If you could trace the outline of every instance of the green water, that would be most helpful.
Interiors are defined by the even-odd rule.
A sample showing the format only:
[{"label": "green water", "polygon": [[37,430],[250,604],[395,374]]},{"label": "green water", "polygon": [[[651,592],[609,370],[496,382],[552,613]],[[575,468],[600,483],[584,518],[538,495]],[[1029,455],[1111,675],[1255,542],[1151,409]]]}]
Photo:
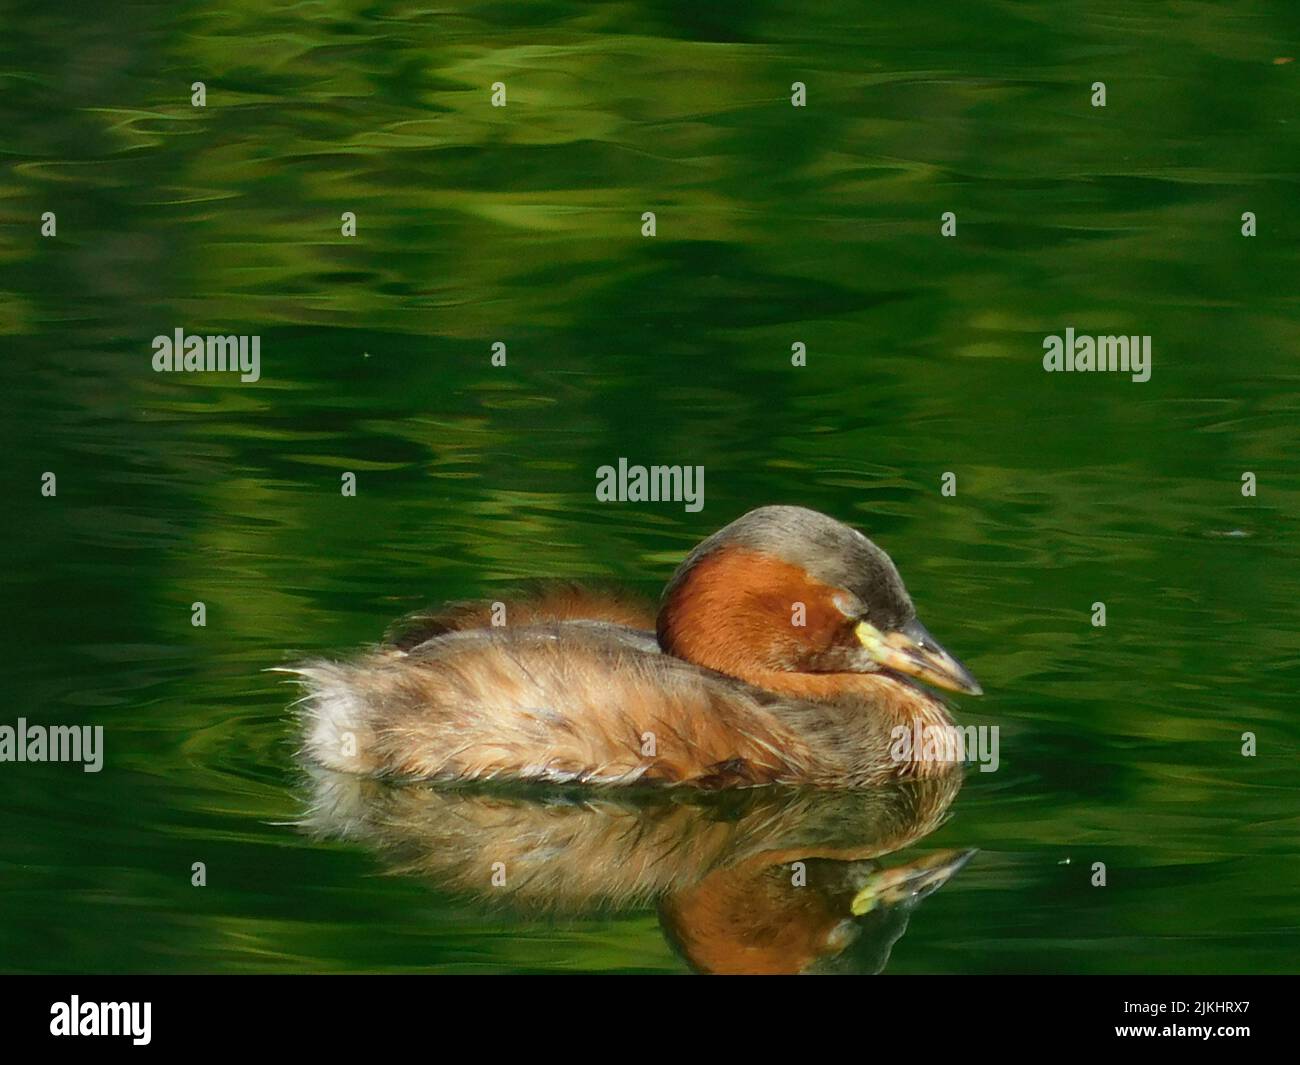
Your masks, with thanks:
[{"label": "green water", "polygon": [[[763,965],[904,972],[1294,972],[1300,951],[1298,439],[1297,160],[1300,40],[1290,4],[1075,3],[349,4],[10,4],[0,45],[0,250],[8,708],[0,720],[104,726],[105,767],[0,763],[0,968],[11,971],[683,971]],[[930,630],[973,669],[987,694],[959,699],[962,722],[1001,727],[999,771],[971,774],[956,796],[724,795],[713,800],[399,792],[310,777],[295,763],[288,689],[265,667],[358,649],[404,611],[533,576],[602,576],[654,595],[690,545],[752,506],[801,503],[857,524],[893,555]],[[151,338],[175,330],[261,336],[261,380],[152,372]],[[706,505],[596,502],[595,469],[618,460],[704,466]],[[1044,373],[1042,339],[1065,331],[1152,336],[1152,375]],[[533,863],[503,890],[487,879],[496,853]],[[737,925],[704,944],[701,892]],[[826,933],[805,955],[773,928]],[[804,857],[810,886],[793,896],[790,863]],[[507,367],[489,365],[492,342],[507,344]]]}]

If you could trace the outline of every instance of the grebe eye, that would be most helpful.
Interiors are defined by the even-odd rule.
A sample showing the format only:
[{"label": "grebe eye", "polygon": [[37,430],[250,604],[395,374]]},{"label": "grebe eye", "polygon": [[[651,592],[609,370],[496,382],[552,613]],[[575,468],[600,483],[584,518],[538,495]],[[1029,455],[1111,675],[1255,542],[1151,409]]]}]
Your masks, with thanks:
[{"label": "grebe eye", "polygon": [[851,621],[859,621],[863,619],[865,612],[865,606],[857,596],[845,590],[838,590],[831,597],[833,605],[843,616]]}]

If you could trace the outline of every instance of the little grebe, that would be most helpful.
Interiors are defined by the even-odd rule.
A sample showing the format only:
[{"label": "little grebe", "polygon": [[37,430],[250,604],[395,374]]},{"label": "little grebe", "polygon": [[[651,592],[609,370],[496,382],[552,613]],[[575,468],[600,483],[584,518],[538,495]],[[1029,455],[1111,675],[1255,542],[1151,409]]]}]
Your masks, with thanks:
[{"label": "little grebe", "polygon": [[[561,589],[509,606],[504,626],[486,605],[455,604],[441,614],[425,615],[389,644],[351,663],[312,662],[290,670],[304,683],[304,753],[329,769],[373,775],[455,781],[506,779],[602,784],[660,783],[718,787],[777,783],[848,787],[950,773],[962,754],[943,701],[903,674],[946,688],[980,695],[976,680],[921,625],[892,560],[861,533],[823,514],[797,507],[769,506],[751,511],[702,542],[687,556],[665,589],[656,623],[626,600]],[[902,736],[942,733],[942,743],[898,745]]]}]

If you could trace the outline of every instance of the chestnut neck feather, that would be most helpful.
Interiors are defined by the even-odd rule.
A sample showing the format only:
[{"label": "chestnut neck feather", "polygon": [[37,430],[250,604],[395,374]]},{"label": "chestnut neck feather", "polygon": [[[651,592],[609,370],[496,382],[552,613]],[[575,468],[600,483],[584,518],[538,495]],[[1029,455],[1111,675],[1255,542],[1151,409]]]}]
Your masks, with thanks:
[{"label": "chestnut neck feather", "polygon": [[[846,621],[830,600],[836,590],[810,577],[801,567],[747,548],[721,548],[698,562],[671,586],[657,620],[660,646],[673,655],[763,687],[769,687],[775,673],[795,674],[811,648],[827,646]],[[796,609],[802,604],[802,626],[794,624]]]}]

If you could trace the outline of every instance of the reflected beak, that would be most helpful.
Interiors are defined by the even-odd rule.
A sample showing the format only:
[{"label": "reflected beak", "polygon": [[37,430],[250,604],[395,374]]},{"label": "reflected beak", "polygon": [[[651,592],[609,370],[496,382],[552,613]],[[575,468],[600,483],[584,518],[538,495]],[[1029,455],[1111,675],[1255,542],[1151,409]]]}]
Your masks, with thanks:
[{"label": "reflected beak", "polygon": [[973,849],[963,850],[945,850],[921,857],[905,865],[882,870],[871,877],[857,893],[851,903],[850,912],[855,916],[861,916],[879,906],[919,901],[935,891],[950,879],[977,852]]},{"label": "reflected beak", "polygon": [[859,622],[855,630],[858,639],[873,660],[891,670],[912,676],[939,687],[975,695],[982,695],[982,688],[966,668],[934,639],[920,622],[914,619],[897,631],[882,633],[866,621]]}]

